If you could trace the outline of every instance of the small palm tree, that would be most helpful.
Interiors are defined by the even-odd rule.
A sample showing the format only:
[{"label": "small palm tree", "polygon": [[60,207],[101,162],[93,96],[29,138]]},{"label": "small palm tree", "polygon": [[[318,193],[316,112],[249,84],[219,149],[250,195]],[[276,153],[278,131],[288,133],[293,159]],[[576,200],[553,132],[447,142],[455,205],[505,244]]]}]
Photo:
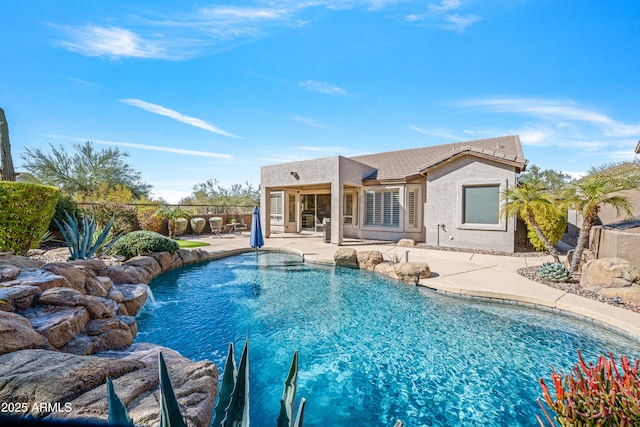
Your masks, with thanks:
[{"label": "small palm tree", "polygon": [[560,262],[558,253],[554,246],[545,235],[536,218],[536,213],[553,213],[557,212],[557,208],[553,198],[543,186],[538,182],[532,182],[511,188],[508,188],[502,192],[501,196],[503,203],[502,212],[510,216],[518,214],[533,230],[548,252],[553,258],[555,262]]},{"label": "small palm tree", "polygon": [[154,215],[159,218],[166,219],[168,220],[168,226],[169,238],[173,239],[175,236],[176,224],[176,220],[180,218],[190,219],[190,214],[185,210],[179,206],[172,209],[169,206],[165,205],[157,211]]},{"label": "small palm tree", "polygon": [[586,177],[571,184],[565,197],[572,204],[574,208],[582,213],[583,223],[579,233],[575,251],[571,261],[570,271],[574,274],[577,270],[583,253],[586,246],[591,230],[598,218],[598,214],[603,206],[608,205],[616,209],[618,214],[624,212],[627,218],[633,215],[632,207],[628,198],[621,191],[636,189],[640,187],[640,165],[636,163],[621,163],[623,164],[605,165],[591,169]]}]

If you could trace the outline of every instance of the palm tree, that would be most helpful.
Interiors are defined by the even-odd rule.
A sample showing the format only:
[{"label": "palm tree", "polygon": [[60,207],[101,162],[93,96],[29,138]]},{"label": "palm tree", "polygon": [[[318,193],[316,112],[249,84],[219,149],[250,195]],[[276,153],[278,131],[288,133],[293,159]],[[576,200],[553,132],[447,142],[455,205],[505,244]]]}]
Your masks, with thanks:
[{"label": "palm tree", "polygon": [[169,206],[165,205],[157,211],[154,215],[159,218],[166,219],[168,220],[168,226],[169,238],[173,239],[175,237],[176,221],[177,219],[182,218],[189,219],[190,215],[187,211],[180,207],[179,206],[172,209]]},{"label": "palm tree", "polygon": [[583,221],[579,234],[574,254],[571,261],[570,271],[573,273],[577,271],[582,255],[587,243],[591,230],[598,218],[598,214],[603,206],[608,205],[616,209],[618,214],[624,212],[627,218],[633,215],[633,210],[628,198],[621,191],[636,189],[640,186],[640,165],[636,163],[622,163],[611,165],[605,165],[591,169],[586,177],[570,184],[566,197],[571,203],[575,209],[581,212]]},{"label": "palm tree", "polygon": [[539,239],[544,245],[547,251],[553,258],[555,262],[560,262],[558,253],[554,246],[544,234],[536,218],[536,213],[541,214],[550,213],[557,209],[553,199],[546,189],[541,183],[534,181],[511,188],[508,188],[502,192],[501,197],[503,204],[502,212],[509,216],[518,214],[533,230]]}]

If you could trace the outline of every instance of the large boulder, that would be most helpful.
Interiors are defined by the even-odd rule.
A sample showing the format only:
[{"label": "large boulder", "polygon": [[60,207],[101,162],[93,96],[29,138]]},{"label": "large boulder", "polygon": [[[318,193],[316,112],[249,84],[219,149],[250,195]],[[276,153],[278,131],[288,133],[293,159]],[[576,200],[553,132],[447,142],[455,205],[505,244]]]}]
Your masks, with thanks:
[{"label": "large boulder", "polygon": [[100,272],[100,275],[110,278],[113,283],[143,283],[148,284],[153,278],[149,272],[142,268],[132,265],[115,265],[106,268]]},{"label": "large boulder", "polygon": [[125,265],[132,266],[145,270],[153,279],[162,273],[162,268],[158,261],[154,258],[150,256],[137,256],[125,262]]},{"label": "large boulder", "polygon": [[164,272],[170,270],[171,268],[172,259],[172,255],[168,252],[155,252],[150,255],[157,261],[161,268],[161,271]]},{"label": "large boulder", "polygon": [[12,265],[4,264],[0,264],[0,282],[3,282],[15,279],[20,273],[21,270],[19,268]]},{"label": "large boulder", "polygon": [[[582,253],[580,261],[577,268],[578,273],[582,271],[582,269],[587,262],[595,259],[595,255],[590,249],[585,249]],[[575,249],[570,249],[567,253],[564,263],[565,268],[569,271],[571,264],[572,260],[575,253]]]},{"label": "large boulder", "polygon": [[411,248],[416,246],[416,244],[415,240],[411,239],[402,239],[398,241],[397,246],[400,247],[407,247]]},{"label": "large boulder", "polygon": [[11,265],[15,267],[23,269],[28,268],[38,268],[46,263],[43,261],[22,256],[17,256],[10,253],[4,252],[0,252],[0,265]]},{"label": "large boulder", "polygon": [[355,268],[359,268],[357,253],[355,249],[342,247],[335,252],[334,257],[335,265],[339,267]]},{"label": "large boulder", "polygon": [[31,307],[36,296],[40,291],[40,287],[27,285],[16,284],[11,286],[0,286],[0,311],[7,311],[11,312],[16,310],[23,310]]},{"label": "large boulder", "polygon": [[111,317],[115,317],[115,309],[111,307],[95,297],[84,295],[75,289],[67,288],[53,288],[43,292],[40,297],[39,302],[41,305],[56,306],[65,306],[70,307],[81,306],[85,308],[92,319],[97,319]]},{"label": "large boulder", "polygon": [[[46,344],[46,339],[32,328],[31,323],[25,318],[17,314],[0,311],[0,355],[13,352],[20,350],[27,349],[45,348]],[[0,401],[9,402],[10,400],[4,400],[0,399]]]},{"label": "large boulder", "polygon": [[377,265],[384,262],[383,254],[379,251],[373,250],[371,251],[365,251],[357,252],[357,258],[360,269],[365,269],[373,271]]},{"label": "large boulder", "polygon": [[379,274],[386,276],[393,279],[399,279],[395,272],[395,265],[391,263],[385,262],[384,262],[375,266],[374,271]]},{"label": "large boulder", "polygon": [[430,276],[430,270],[429,266],[425,263],[419,262],[401,262],[394,265],[394,271],[398,278],[400,280],[408,284],[417,285],[420,279],[429,278]]},{"label": "large boulder", "polygon": [[[217,394],[218,368],[210,362],[191,362],[172,350],[145,343],[137,343],[116,355],[122,362],[131,361],[142,363],[144,367],[113,379],[114,389],[127,408],[129,414],[137,426],[158,426],[160,411],[159,404],[158,352],[162,351],[173,388],[183,415],[187,420],[187,426],[208,427],[211,421],[213,406]],[[107,395],[106,386],[102,384],[70,401],[71,412],[53,414],[48,418],[69,419],[107,420]],[[112,355],[109,351],[104,355]]]},{"label": "large boulder", "polygon": [[[107,377],[115,378],[144,367],[144,363],[133,360],[122,360],[101,357],[81,356],[46,350],[21,350],[0,356],[0,402],[19,402],[27,404],[28,412],[15,415],[32,415],[39,418],[50,414],[51,408],[45,408],[43,412],[39,411],[41,403],[59,403],[63,406],[61,413],[65,413],[65,403],[105,383]],[[106,415],[106,392],[103,409]],[[67,406],[73,410],[73,404]]]},{"label": "large boulder", "polygon": [[598,291],[603,288],[610,288],[627,287],[636,284],[640,284],[640,269],[635,265],[621,258],[605,258],[588,261],[583,267],[581,279],[581,285],[586,289]]},{"label": "large boulder", "polygon": [[61,350],[64,352],[82,355],[89,355],[108,350],[114,350],[126,348],[132,344],[135,335],[128,323],[118,318],[109,318],[107,319],[96,319],[89,321],[85,328],[84,333],[69,341]]},{"label": "large boulder", "polygon": [[149,287],[145,284],[139,283],[137,284],[114,284],[114,289],[122,293],[123,297],[122,303],[126,308],[128,315],[135,316],[144,305],[149,295]]},{"label": "large boulder", "polygon": [[57,349],[64,347],[68,342],[81,333],[85,326],[89,320],[89,315],[87,311],[84,307],[56,307],[48,308],[36,307],[23,312],[36,331],[45,337],[50,344]]},{"label": "large boulder", "polygon": [[[58,275],[42,269],[36,269],[38,270],[22,271],[21,273],[14,281],[2,283],[3,285],[8,286],[15,284],[19,284],[29,286],[36,286],[42,291],[57,287],[74,287],[64,276]],[[78,288],[82,291],[83,288]]]},{"label": "large boulder", "polygon": [[76,289],[84,294],[87,293],[85,284],[88,280],[95,279],[95,272],[81,264],[74,265],[70,263],[50,263],[43,266],[41,268],[54,274],[64,276],[69,282],[72,288]]}]

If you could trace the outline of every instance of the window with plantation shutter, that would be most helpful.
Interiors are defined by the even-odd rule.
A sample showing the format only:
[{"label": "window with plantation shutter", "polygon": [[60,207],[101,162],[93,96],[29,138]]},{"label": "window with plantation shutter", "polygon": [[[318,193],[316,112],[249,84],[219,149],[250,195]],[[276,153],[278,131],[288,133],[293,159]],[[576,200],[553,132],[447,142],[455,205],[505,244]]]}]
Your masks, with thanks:
[{"label": "window with plantation shutter", "polygon": [[407,222],[409,227],[417,227],[417,190],[413,190],[408,192],[407,203],[408,220]]},{"label": "window with plantation shutter", "polygon": [[399,190],[395,190],[375,191],[370,191],[366,193],[366,204],[365,225],[392,226],[399,226],[399,214],[400,210],[399,197]]},{"label": "window with plantation shutter", "polygon": [[353,193],[345,193],[344,196],[344,208],[343,210],[344,224],[353,224]]},{"label": "window with plantation shutter", "polygon": [[284,220],[283,216],[284,208],[284,196],[283,192],[275,192],[270,194],[270,218],[272,222],[278,223],[282,223]]}]

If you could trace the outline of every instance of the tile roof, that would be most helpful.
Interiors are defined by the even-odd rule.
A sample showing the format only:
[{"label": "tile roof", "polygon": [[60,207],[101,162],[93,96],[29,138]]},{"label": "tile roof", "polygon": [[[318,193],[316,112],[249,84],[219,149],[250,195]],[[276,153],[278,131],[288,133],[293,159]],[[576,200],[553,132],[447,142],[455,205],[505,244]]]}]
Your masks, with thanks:
[{"label": "tile roof", "polygon": [[405,179],[416,176],[425,171],[456,156],[469,154],[492,159],[499,162],[517,164],[522,170],[527,162],[523,154],[518,135],[512,135],[493,138],[454,143],[394,151],[350,157],[353,160],[375,167],[377,171],[364,179],[375,179],[379,181]]}]

